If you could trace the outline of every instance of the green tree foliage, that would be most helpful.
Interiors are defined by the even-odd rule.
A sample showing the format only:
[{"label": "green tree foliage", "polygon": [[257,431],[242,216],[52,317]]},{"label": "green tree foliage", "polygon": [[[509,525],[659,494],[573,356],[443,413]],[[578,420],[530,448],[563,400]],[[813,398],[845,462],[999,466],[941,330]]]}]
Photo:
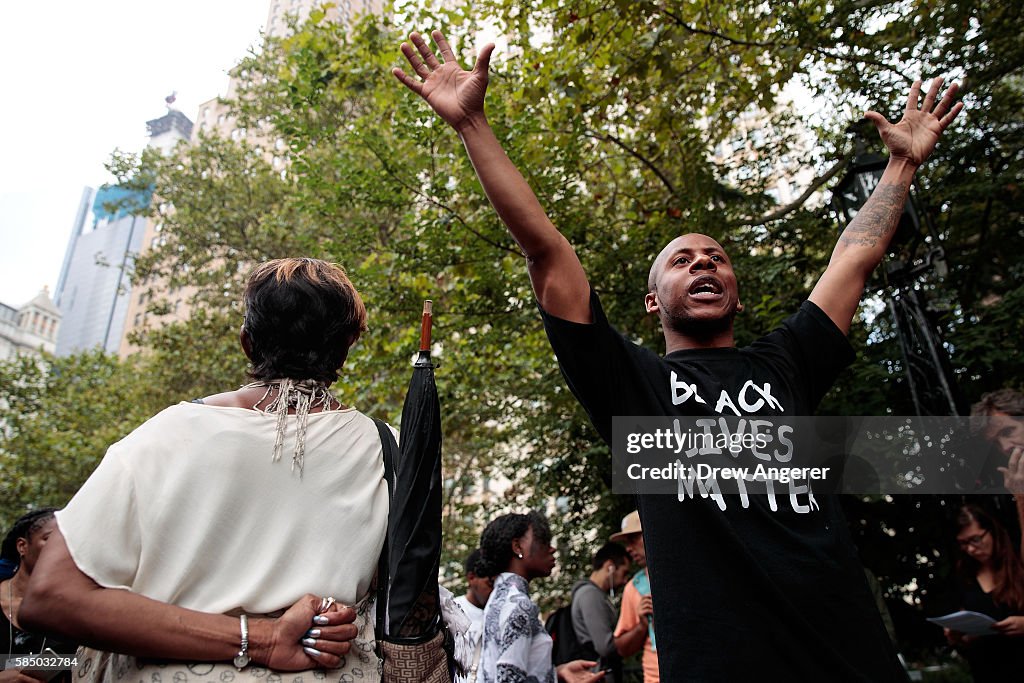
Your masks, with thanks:
[{"label": "green tree foliage", "polygon": [[92,351],[64,358],[46,356],[42,358],[20,357],[0,363],[0,493],[0,527],[7,530],[15,519],[31,508],[46,506],[62,507],[96,466],[109,445],[119,440],[140,423],[163,407],[159,393],[140,380],[135,361],[121,362],[113,355]]},{"label": "green tree foliage", "polygon": [[[434,13],[404,5],[394,14],[341,28],[317,12],[290,37],[270,39],[235,71],[243,82],[233,106],[243,127],[266,132],[259,147],[206,137],[171,158],[118,156],[113,165],[123,183],[155,188],[154,215],[162,224],[163,244],[136,263],[139,286],[169,278],[174,286],[194,286],[198,315],[140,339],[156,361],[149,371],[177,401],[242,382],[236,346],[240,285],[250,265],[274,256],[305,254],[342,262],[367,301],[371,328],[351,353],[340,389],[344,401],[396,421],[415,346],[421,300],[433,298],[446,445],[446,566],[453,576],[486,520],[506,511],[553,503],[564,572],[551,594],[585,571],[586,558],[632,506],[630,498],[609,494],[609,455],[564,385],[540,326],[522,256],[487,203],[455,135],[388,73],[401,61],[397,45],[410,29],[444,28],[467,64],[480,28],[504,37],[493,62],[487,116],[555,222],[575,246],[611,320],[629,337],[661,350],[661,331],[641,307],[649,265],[661,246],[681,232],[702,231],[722,241],[735,261],[746,311],[737,321],[738,342],[747,343],[794,311],[826,264],[841,226],[824,199],[853,154],[846,128],[869,106],[897,118],[913,77],[943,74],[963,80],[968,109],[919,175],[919,196],[945,247],[950,274],[923,281],[945,335],[961,391],[968,399],[1001,384],[1022,385],[1021,330],[1021,108],[1024,49],[1012,2],[805,0],[793,3],[487,0]],[[859,544],[892,599],[912,601],[947,577],[947,554],[931,552],[955,501],[851,501],[851,516]],[[857,321],[850,336],[861,358],[826,400],[823,411],[852,414],[912,413],[892,325],[883,313]],[[781,169],[807,169],[809,192],[782,206],[774,193]],[[481,479],[503,477],[513,485],[483,507],[476,502]],[[288,160],[283,173],[266,161],[271,152]]]}]

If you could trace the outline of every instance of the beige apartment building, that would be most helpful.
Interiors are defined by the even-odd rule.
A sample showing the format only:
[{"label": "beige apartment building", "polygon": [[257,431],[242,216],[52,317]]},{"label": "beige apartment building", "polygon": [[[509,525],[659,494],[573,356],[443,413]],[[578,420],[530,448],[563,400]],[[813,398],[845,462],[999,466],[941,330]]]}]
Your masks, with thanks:
[{"label": "beige apartment building", "polygon": [[[753,179],[761,155],[760,146],[769,138],[775,136],[775,124],[771,113],[751,105],[734,123],[730,137],[715,147],[710,156],[717,165],[726,168],[725,181],[740,187]],[[793,202],[813,181],[815,176],[814,168],[800,162],[815,144],[809,131],[798,124],[786,131],[794,138],[794,144],[788,154],[784,155],[756,180],[766,188],[766,193],[781,207]],[[791,106],[791,102],[782,102],[779,108]]]},{"label": "beige apartment building", "polygon": [[[269,124],[253,129],[241,127],[224,102],[236,97],[239,87],[248,75],[244,71],[230,77],[225,95],[208,100],[200,104],[191,137],[193,143],[202,135],[216,135],[238,141],[244,141],[261,152],[266,160],[276,170],[284,171],[288,163],[287,147],[283,139],[275,135]],[[139,350],[131,341],[135,332],[188,319],[190,313],[189,302],[193,293],[188,288],[172,289],[162,282],[154,281],[138,285],[129,303],[118,355],[124,357]],[[287,34],[289,18],[293,17],[300,23],[307,19],[312,9],[322,4],[324,0],[271,0],[265,27],[266,37],[279,37]],[[332,0],[332,6],[327,11],[327,19],[347,24],[360,14],[383,12],[384,0]],[[148,220],[142,242],[141,253],[161,244],[163,239],[161,223]],[[167,303],[168,312],[159,316],[150,310],[155,297]]]},{"label": "beige apartment building", "polygon": [[[118,306],[124,313],[120,336],[114,338],[119,342],[111,351],[116,350],[122,358],[137,350],[129,341],[129,336],[132,332],[145,326],[149,317],[148,310],[154,291],[153,283],[132,283],[126,272],[121,279],[117,295],[119,299],[127,299]],[[168,111],[165,116],[146,122],[147,128],[150,137],[149,146],[158,149],[164,154],[170,153],[181,141],[191,139],[194,128],[192,121],[179,111],[172,107],[173,97],[168,99]],[[161,239],[162,223],[151,217],[140,218],[142,234],[140,240],[129,245],[127,249],[141,253],[158,244]],[[179,299],[171,301],[171,312],[163,320],[181,319],[177,312],[184,314],[183,295]],[[119,310],[114,313],[119,319],[122,314]],[[179,292],[165,292],[172,296]]]}]

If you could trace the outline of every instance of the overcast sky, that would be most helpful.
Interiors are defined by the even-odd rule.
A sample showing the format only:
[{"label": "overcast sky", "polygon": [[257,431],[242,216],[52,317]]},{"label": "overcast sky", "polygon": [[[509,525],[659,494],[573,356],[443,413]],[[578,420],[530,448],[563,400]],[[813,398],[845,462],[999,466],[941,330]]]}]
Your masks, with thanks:
[{"label": "overcast sky", "polygon": [[115,148],[137,152],[146,144],[146,121],[166,114],[164,97],[177,90],[176,107],[194,121],[199,103],[226,93],[227,72],[258,40],[269,10],[269,0],[100,0],[90,3],[74,0],[5,2],[0,29],[0,129],[3,135],[0,186],[0,302],[17,307],[29,301],[45,284],[53,294],[83,186],[95,187],[109,180],[103,165]]}]

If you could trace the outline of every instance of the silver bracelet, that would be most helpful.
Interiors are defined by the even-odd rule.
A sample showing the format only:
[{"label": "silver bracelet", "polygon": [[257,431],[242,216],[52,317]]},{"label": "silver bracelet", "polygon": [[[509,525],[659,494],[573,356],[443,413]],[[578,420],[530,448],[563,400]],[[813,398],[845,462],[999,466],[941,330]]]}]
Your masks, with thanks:
[{"label": "silver bracelet", "polygon": [[250,663],[250,658],[247,653],[249,643],[248,640],[248,630],[247,615],[241,613],[240,618],[240,623],[241,641],[240,650],[234,658],[233,663],[238,670],[241,670]]}]

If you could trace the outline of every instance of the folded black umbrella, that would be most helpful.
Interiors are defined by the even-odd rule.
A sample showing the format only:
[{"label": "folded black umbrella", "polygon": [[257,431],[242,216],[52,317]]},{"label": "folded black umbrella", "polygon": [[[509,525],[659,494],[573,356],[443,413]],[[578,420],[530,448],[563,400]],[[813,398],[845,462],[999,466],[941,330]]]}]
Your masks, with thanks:
[{"label": "folded black umbrella", "polygon": [[399,639],[418,639],[436,634],[440,618],[438,576],[442,534],[441,514],[442,503],[440,406],[430,354],[432,317],[431,302],[426,301],[423,310],[420,348],[402,411],[400,446],[394,465],[394,483],[388,529],[389,583],[387,602],[386,636]]}]

